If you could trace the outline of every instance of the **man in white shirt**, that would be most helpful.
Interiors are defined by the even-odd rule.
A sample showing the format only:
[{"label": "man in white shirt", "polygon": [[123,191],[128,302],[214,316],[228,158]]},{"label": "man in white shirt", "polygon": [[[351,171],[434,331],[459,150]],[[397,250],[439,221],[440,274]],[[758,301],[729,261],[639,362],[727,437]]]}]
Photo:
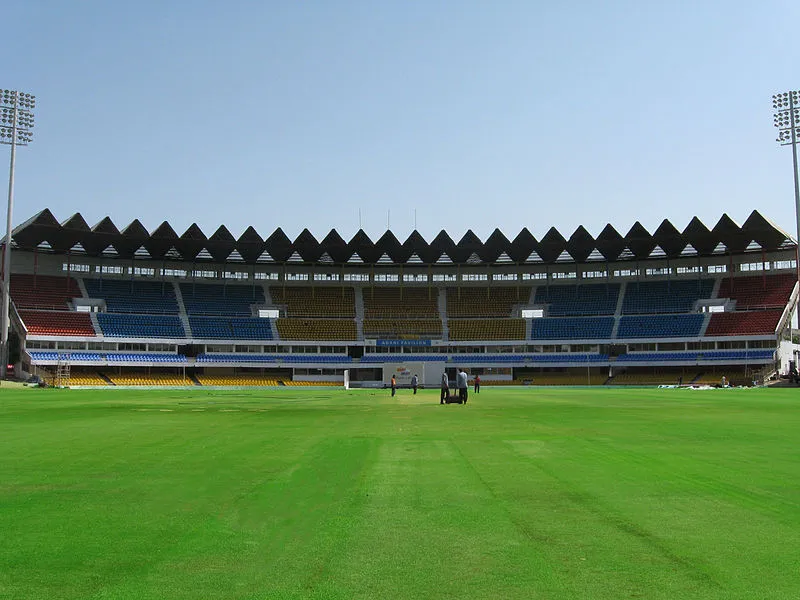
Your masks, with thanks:
[{"label": "man in white shirt", "polygon": [[468,376],[462,369],[458,369],[457,372],[456,382],[459,395],[459,397],[462,403],[466,404],[468,395]]}]

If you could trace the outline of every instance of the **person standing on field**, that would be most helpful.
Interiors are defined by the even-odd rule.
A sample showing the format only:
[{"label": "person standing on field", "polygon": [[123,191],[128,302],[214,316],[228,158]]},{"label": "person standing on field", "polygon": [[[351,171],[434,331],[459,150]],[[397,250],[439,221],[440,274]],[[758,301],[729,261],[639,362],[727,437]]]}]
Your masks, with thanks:
[{"label": "person standing on field", "polygon": [[463,370],[459,369],[457,371],[456,384],[459,394],[459,398],[464,405],[467,401],[468,391],[468,376]]},{"label": "person standing on field", "polygon": [[391,396],[394,397],[396,393],[396,379],[394,373],[391,378]]},{"label": "person standing on field", "polygon": [[444,404],[449,396],[449,382],[448,377],[446,371],[442,373],[441,382],[441,387],[440,404]]},{"label": "person standing on field", "polygon": [[418,378],[416,374],[414,374],[411,381],[411,385],[413,390],[413,394],[416,395],[418,387]]}]

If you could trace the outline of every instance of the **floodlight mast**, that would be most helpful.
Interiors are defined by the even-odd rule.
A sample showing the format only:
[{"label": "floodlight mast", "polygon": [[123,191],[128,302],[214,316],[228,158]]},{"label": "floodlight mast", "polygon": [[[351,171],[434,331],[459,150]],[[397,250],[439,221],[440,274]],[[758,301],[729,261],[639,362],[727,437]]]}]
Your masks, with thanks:
[{"label": "floodlight mast", "polygon": [[16,152],[16,145],[26,145],[32,141],[32,131],[34,124],[34,116],[32,110],[35,106],[35,96],[14,90],[0,89],[0,143],[11,146],[9,176],[6,233],[4,244],[2,310],[0,320],[0,376],[6,378],[9,355],[8,346],[10,298],[10,260],[14,190],[14,179]]},{"label": "floodlight mast", "polygon": [[797,276],[800,282],[800,183],[798,179],[798,160],[797,156],[798,124],[800,124],[800,91],[794,90],[773,95],[774,125],[778,130],[777,142],[781,145],[791,145],[792,149],[794,190],[797,236],[796,258]]}]

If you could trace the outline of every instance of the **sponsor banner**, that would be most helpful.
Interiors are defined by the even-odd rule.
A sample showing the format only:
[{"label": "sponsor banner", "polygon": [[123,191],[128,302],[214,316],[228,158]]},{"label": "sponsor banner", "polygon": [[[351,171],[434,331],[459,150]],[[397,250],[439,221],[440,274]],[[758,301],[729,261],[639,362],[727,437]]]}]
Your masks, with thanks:
[{"label": "sponsor banner", "polygon": [[425,363],[417,362],[411,362],[407,363],[388,363],[383,366],[384,380],[388,385],[393,374],[394,375],[398,386],[407,387],[411,385],[411,381],[414,374],[418,375],[418,384],[424,384],[425,380]]},{"label": "sponsor banner", "polygon": [[431,340],[425,339],[426,340],[414,339],[380,339],[376,340],[376,346],[395,347],[413,347],[430,346],[432,345]]}]

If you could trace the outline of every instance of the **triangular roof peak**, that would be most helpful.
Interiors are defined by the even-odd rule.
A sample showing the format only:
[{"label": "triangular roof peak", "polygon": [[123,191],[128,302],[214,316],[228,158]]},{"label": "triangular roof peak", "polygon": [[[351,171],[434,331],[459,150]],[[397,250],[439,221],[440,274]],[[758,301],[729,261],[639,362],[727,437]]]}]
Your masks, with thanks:
[{"label": "triangular roof peak", "polygon": [[88,232],[90,228],[81,214],[79,212],[74,214],[60,225],[64,229],[71,229]]},{"label": "triangular roof peak", "polygon": [[91,229],[93,233],[112,235],[119,235],[119,231],[116,226],[110,218],[107,216],[102,219],[94,226]]},{"label": "triangular roof peak", "polygon": [[235,239],[228,229],[224,225],[220,225],[220,226],[209,239],[210,241],[215,242],[234,242]]}]

